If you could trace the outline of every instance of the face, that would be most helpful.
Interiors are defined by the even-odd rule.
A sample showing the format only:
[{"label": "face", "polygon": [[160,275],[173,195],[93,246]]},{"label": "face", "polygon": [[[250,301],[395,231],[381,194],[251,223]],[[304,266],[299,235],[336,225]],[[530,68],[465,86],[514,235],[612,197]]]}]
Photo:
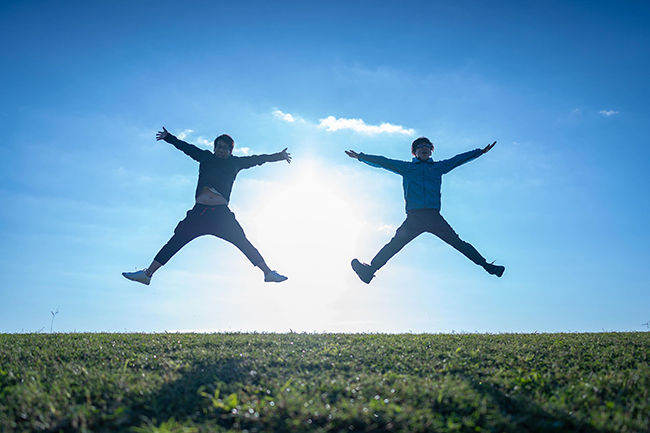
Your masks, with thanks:
[{"label": "face", "polygon": [[215,145],[214,153],[217,157],[222,158],[227,158],[232,154],[232,150],[229,144],[221,140],[218,140]]},{"label": "face", "polygon": [[415,150],[415,156],[421,161],[427,161],[431,156],[433,150],[433,146],[431,145],[419,145]]}]

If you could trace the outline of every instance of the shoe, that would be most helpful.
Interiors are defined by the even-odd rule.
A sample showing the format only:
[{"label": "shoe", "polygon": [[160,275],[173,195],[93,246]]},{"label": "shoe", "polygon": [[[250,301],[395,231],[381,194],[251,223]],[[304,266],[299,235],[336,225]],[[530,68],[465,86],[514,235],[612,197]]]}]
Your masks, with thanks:
[{"label": "shoe", "polygon": [[151,281],[151,277],[147,276],[145,272],[145,270],[138,270],[140,271],[132,272],[123,272],[122,275],[129,280],[139,282],[146,285],[149,285]]},{"label": "shoe", "polygon": [[288,277],[281,275],[275,271],[271,271],[271,272],[265,275],[264,280],[266,282],[282,282],[288,279]]},{"label": "shoe", "polygon": [[370,265],[359,262],[356,258],[352,260],[351,265],[355,272],[364,283],[369,284],[374,277],[374,273]]},{"label": "shoe", "polygon": [[490,274],[495,275],[498,277],[502,276],[505,270],[505,267],[500,265],[495,265],[492,263],[486,263],[484,266],[485,270]]}]

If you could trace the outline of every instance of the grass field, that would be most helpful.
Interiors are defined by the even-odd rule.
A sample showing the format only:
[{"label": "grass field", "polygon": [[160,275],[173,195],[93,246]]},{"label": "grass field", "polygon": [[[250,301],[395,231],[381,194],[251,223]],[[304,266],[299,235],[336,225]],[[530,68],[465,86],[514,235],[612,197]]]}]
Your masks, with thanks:
[{"label": "grass field", "polygon": [[0,334],[0,432],[45,431],[93,431],[184,432],[244,430],[249,432],[338,431],[573,431],[650,431],[650,332],[631,333],[565,334],[401,334],[69,334]]}]

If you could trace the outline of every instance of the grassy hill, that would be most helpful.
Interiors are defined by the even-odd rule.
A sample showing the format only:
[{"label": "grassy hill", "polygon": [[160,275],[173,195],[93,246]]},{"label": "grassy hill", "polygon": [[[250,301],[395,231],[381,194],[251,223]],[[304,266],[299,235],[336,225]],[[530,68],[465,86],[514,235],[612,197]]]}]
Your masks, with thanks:
[{"label": "grassy hill", "polygon": [[513,432],[518,431],[561,432],[650,431],[650,333],[561,334],[399,334],[42,334],[0,334],[0,432],[49,431],[91,431],[184,432],[243,430],[250,432],[339,431],[469,431]]}]

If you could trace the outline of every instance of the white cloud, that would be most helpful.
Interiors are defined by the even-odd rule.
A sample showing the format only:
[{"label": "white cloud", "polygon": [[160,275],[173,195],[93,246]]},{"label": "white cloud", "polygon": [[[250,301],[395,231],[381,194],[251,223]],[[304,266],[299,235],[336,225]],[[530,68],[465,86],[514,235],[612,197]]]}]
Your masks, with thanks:
[{"label": "white cloud", "polygon": [[195,139],[188,139],[189,136],[194,133],[195,130],[187,129],[180,132],[177,136],[178,139],[183,140],[191,140],[191,143],[204,147],[209,148],[213,148],[213,141],[205,139],[202,135]]},{"label": "white cloud", "polygon": [[213,141],[208,140],[203,138],[204,137],[199,137],[195,142],[205,147],[213,147],[214,144]]},{"label": "white cloud", "polygon": [[[329,116],[320,120],[317,127],[329,131],[335,131],[348,129],[357,132],[369,134],[380,134],[384,133],[393,134],[415,135],[415,129],[407,129],[399,125],[395,125],[385,122],[379,125],[371,125],[367,124],[361,119],[356,119],[336,118],[333,116]],[[273,116],[288,123],[293,123],[297,122],[304,123],[309,123],[299,116],[295,116],[289,113],[285,113],[278,109],[272,111]]]},{"label": "white cloud", "polygon": [[195,131],[189,129],[185,129],[187,130],[184,130],[177,135],[178,139],[183,140],[190,134]]},{"label": "white cloud", "polygon": [[396,134],[414,135],[415,131],[412,129],[406,129],[399,125],[395,125],[388,123],[383,123],[380,125],[368,125],[361,119],[350,119],[340,118],[338,119],[333,116],[328,116],[327,118],[321,119],[318,128],[326,128],[327,131],[336,131],[345,129],[349,129],[357,132],[373,134],[387,133]]},{"label": "white cloud", "polygon": [[390,224],[379,223],[379,224],[376,228],[377,231],[381,233],[389,234],[390,235],[394,234],[397,228],[397,226]]},{"label": "white cloud", "polygon": [[235,148],[233,151],[233,153],[237,155],[241,155],[246,156],[251,154],[251,152],[250,148],[246,147],[242,147],[240,148]]},{"label": "white cloud", "polygon": [[294,116],[288,113],[285,113],[277,109],[275,109],[272,113],[275,117],[284,120],[284,121],[289,123],[293,123],[297,121],[304,123],[304,120],[298,116]]},{"label": "white cloud", "polygon": [[602,114],[608,117],[610,117],[616,114],[620,114],[619,113],[618,111],[610,110],[602,110],[598,112],[600,113],[598,114]]}]

